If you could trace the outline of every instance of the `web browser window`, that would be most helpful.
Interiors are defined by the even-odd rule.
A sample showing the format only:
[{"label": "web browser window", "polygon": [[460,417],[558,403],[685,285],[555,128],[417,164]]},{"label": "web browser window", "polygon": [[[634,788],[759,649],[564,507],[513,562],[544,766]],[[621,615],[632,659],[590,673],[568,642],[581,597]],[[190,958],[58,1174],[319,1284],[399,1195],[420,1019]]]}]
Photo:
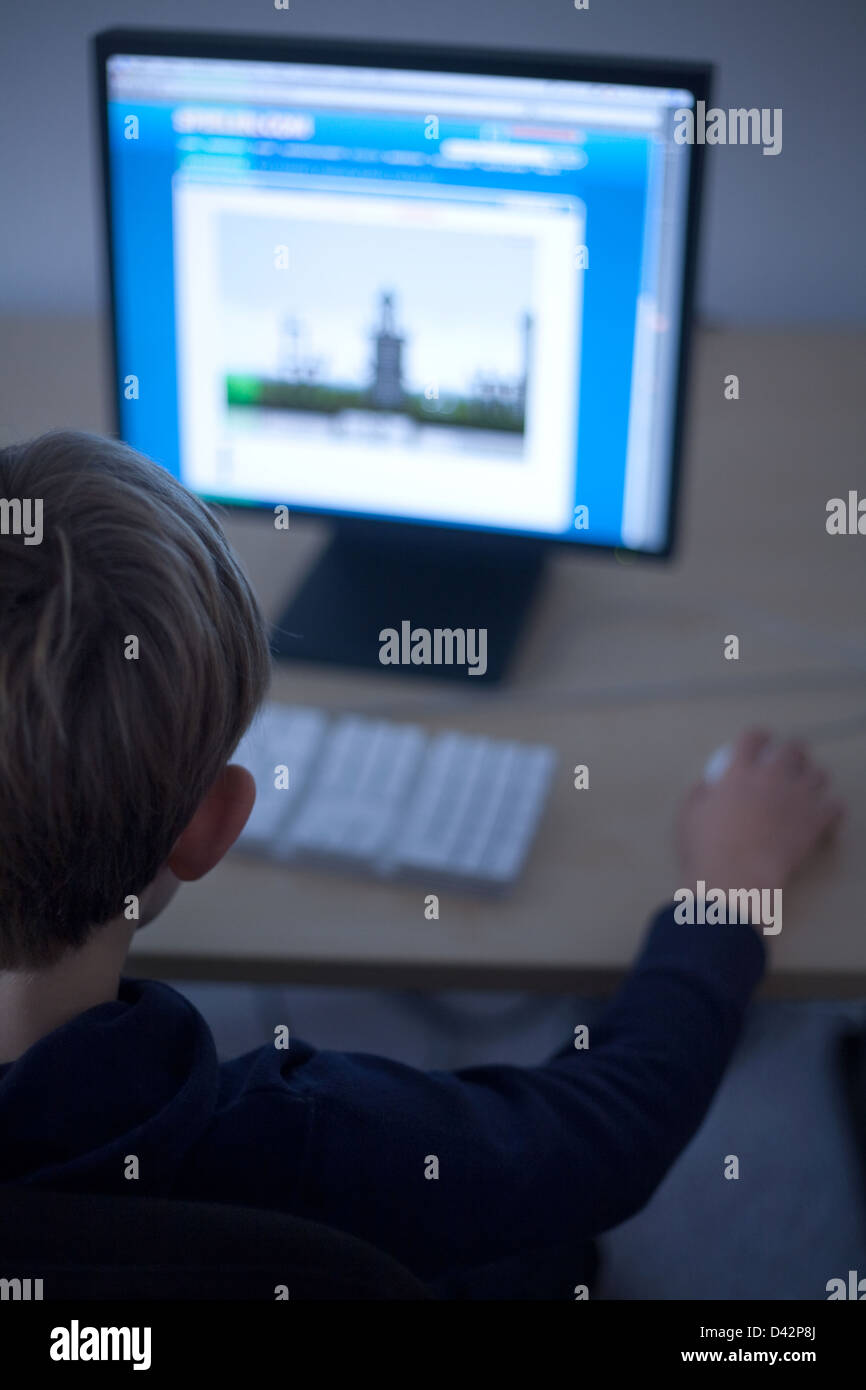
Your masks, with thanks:
[{"label": "web browser window", "polygon": [[652,550],[666,544],[690,151],[673,141],[674,111],[693,101],[689,93],[662,88],[472,74],[119,54],[107,62],[116,316],[123,434],[207,498],[501,531]]}]

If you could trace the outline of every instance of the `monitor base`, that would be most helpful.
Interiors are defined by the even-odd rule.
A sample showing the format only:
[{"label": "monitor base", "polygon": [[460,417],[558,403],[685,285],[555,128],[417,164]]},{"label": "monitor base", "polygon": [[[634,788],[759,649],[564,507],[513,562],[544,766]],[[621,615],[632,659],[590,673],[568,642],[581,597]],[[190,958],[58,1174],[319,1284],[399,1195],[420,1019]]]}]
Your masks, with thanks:
[{"label": "monitor base", "polygon": [[[545,546],[541,542],[449,534],[440,539],[426,532],[403,528],[400,541],[364,532],[359,535],[338,529],[283,611],[271,635],[271,650],[279,658],[370,669],[431,679],[497,683],[504,677],[543,572]],[[437,640],[436,630],[448,632]]]}]

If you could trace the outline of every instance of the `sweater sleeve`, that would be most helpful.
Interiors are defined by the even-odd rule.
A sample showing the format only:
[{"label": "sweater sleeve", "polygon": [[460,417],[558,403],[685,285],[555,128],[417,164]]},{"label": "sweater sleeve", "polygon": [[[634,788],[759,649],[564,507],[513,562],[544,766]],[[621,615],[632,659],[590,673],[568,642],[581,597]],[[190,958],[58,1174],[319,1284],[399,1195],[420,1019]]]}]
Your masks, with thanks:
[{"label": "sweater sleeve", "polygon": [[296,1067],[284,1069],[283,1083],[312,1106],[302,1185],[305,1214],[359,1235],[394,1255],[424,1278],[554,1245],[584,1243],[640,1209],[703,1119],[737,1039],[746,1003],[764,968],[764,943],[753,928],[743,924],[680,926],[669,908],[658,914],[632,971],[591,1032],[587,1050],[576,1050],[572,1038],[552,1060],[537,1067],[483,1066],[450,1073],[425,1073],[379,1057],[309,1051]]}]

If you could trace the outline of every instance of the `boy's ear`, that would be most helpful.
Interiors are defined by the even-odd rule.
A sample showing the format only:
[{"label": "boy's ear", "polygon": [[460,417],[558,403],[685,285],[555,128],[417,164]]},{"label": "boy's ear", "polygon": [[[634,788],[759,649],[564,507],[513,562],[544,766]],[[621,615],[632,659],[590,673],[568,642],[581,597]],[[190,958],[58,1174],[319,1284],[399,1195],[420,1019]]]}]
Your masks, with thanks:
[{"label": "boy's ear", "polygon": [[256,789],[252,775],[240,765],[228,764],[203,800],[186,828],[177,840],[166,863],[179,881],[192,881],[203,877],[219,862],[235,842],[246,824],[255,801]]}]

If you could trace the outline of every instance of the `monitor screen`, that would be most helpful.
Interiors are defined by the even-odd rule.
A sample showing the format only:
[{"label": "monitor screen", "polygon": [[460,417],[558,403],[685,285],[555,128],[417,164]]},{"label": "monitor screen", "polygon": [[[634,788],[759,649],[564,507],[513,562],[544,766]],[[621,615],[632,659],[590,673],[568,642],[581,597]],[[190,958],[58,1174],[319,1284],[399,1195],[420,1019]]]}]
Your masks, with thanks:
[{"label": "monitor screen", "polygon": [[106,148],[120,433],[206,499],[304,512],[480,530],[659,553],[669,547],[693,147],[677,139],[678,124],[696,96],[684,87],[374,65],[122,51],[104,54]]}]

